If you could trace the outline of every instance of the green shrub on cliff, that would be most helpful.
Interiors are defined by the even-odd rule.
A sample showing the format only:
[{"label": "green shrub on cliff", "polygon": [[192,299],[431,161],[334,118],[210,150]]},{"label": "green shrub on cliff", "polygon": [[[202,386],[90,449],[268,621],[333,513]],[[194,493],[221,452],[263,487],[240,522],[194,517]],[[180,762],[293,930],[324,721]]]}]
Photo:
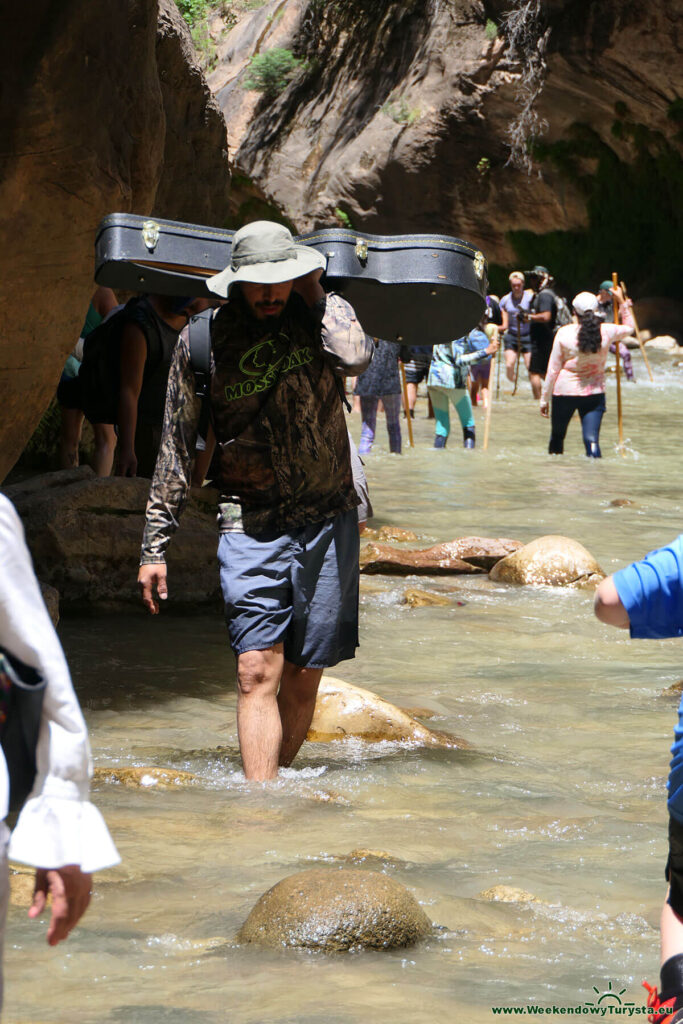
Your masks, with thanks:
[{"label": "green shrub on cliff", "polygon": [[290,50],[282,48],[274,48],[263,53],[253,56],[250,61],[247,75],[243,82],[243,88],[262,92],[267,99],[274,99],[283,91],[298,71],[305,67],[305,61],[295,57]]},{"label": "green shrub on cliff", "polygon": [[176,0],[176,4],[187,23],[191,29],[198,23],[207,18],[211,5],[210,0]]},{"label": "green shrub on cliff", "polygon": [[397,102],[389,101],[384,104],[381,109],[383,113],[390,117],[395,123],[409,126],[415,123],[420,117],[420,112],[419,108],[409,106],[405,98],[401,97]]}]

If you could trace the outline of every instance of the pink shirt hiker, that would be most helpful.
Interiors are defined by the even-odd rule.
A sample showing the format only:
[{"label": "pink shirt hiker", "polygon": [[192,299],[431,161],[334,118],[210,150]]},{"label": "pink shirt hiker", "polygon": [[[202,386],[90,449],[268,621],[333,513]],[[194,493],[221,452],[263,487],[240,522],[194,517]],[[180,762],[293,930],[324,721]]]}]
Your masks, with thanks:
[{"label": "pink shirt hiker", "polygon": [[541,396],[541,404],[548,404],[550,395],[575,396],[588,396],[605,391],[605,368],[611,343],[622,339],[631,333],[631,327],[613,324],[602,324],[600,328],[602,340],[601,346],[596,353],[586,353],[579,351],[578,338],[579,325],[570,324],[560,328],[555,337]]}]

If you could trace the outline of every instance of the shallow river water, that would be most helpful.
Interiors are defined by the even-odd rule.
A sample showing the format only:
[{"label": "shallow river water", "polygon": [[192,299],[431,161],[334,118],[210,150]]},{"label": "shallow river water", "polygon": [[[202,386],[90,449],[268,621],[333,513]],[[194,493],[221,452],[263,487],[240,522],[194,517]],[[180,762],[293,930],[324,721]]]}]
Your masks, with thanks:
[{"label": "shallow river water", "polygon": [[[683,677],[683,647],[679,641],[635,642],[595,621],[589,592],[509,587],[478,577],[416,581],[431,590],[458,587],[451,606],[411,609],[401,602],[405,579],[375,576],[361,578],[361,647],[355,660],[336,667],[332,674],[375,691],[398,705],[427,706],[438,712],[430,724],[466,738],[470,751],[430,751],[354,742],[304,746],[294,766],[273,786],[246,785],[241,773],[235,729],[234,669],[221,616],[64,618],[59,628],[89,725],[96,766],[171,766],[193,772],[201,780],[185,789],[127,788],[107,781],[96,784],[93,792],[123,856],[121,867],[98,875],[93,906],[68,942],[51,951],[23,907],[11,907],[6,955],[6,1021],[84,1024],[364,1024],[495,1020],[494,1007],[547,1007],[544,1019],[569,1019],[560,1008],[580,1008],[582,1020],[599,1020],[598,1008],[643,1007],[642,977],[658,982],[658,924],[666,849],[665,784],[677,699],[662,692]],[[459,425],[446,452],[430,449],[433,425],[419,401],[415,448],[391,457],[381,416],[376,447],[366,463],[378,525],[395,524],[415,530],[421,547],[469,534],[529,539],[555,532],[580,540],[609,573],[680,533],[680,416],[683,374],[655,352],[653,386],[636,355],[637,385],[623,385],[627,457],[617,453],[614,383],[610,381],[601,462],[585,460],[577,420],[571,424],[563,459],[545,455],[548,433],[525,384],[513,399],[507,382],[493,412],[490,449],[461,450]],[[427,942],[407,950],[329,956],[239,947],[234,935],[258,897],[281,878],[309,866],[342,866],[356,848],[378,851],[359,865],[386,872],[410,888],[437,927]],[[480,894],[496,885],[515,886],[536,897],[534,902],[495,903]],[[476,410],[481,441],[484,411]]]}]

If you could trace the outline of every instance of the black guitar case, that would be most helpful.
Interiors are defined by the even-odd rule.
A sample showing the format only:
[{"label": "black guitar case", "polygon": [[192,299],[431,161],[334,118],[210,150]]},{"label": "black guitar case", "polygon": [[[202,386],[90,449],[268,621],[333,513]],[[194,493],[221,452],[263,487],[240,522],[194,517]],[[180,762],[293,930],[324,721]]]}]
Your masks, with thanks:
[{"label": "black guitar case", "polygon": [[[353,306],[363,327],[370,335],[417,345],[443,343],[462,336],[478,323],[484,311],[487,286],[487,266],[484,254],[462,240],[445,235],[417,234],[398,236],[380,236],[332,227],[297,237],[297,242],[314,247],[328,259],[323,286],[343,294]],[[204,280],[229,264],[233,231],[127,214],[114,214],[101,221],[96,238],[96,282],[127,291],[192,296],[212,296]]]}]

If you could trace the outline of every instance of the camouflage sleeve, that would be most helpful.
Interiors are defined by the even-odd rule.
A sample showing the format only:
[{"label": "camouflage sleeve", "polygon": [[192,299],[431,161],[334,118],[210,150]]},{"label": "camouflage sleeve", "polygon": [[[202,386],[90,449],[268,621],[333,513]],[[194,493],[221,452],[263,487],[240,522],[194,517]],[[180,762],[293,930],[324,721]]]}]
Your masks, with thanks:
[{"label": "camouflage sleeve", "polygon": [[360,374],[367,368],[372,358],[374,347],[372,340],[365,333],[349,303],[335,293],[330,293],[318,301],[313,308],[314,315],[320,317],[321,337],[323,348],[338,372],[350,375]]},{"label": "camouflage sleeve", "polygon": [[146,509],[146,522],[144,530],[140,563],[164,563],[165,552],[185,504],[189,489],[202,399],[196,396],[195,376],[191,366],[186,328],[182,332],[175,348],[168,379],[162,437]]}]

